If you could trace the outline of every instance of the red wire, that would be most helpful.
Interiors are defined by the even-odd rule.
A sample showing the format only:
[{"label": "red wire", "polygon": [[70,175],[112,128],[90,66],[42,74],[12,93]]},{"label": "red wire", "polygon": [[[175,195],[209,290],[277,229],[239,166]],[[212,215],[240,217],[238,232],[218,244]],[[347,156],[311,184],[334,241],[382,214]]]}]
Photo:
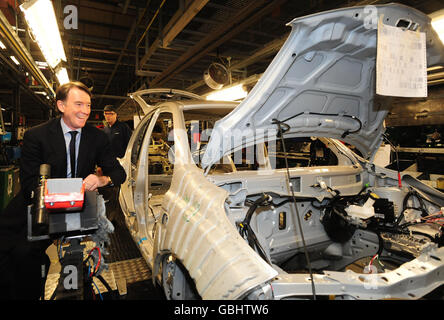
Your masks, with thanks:
[{"label": "red wire", "polygon": [[[101,252],[99,247],[93,247],[95,248],[91,249],[88,255],[90,256],[93,251],[94,250],[96,249],[97,250],[99,255],[98,262],[94,271],[94,273],[97,272],[98,269],[101,262]],[[91,271],[91,273],[90,276],[92,273]]]},{"label": "red wire", "polygon": [[370,272],[368,273],[372,273],[372,271],[371,267],[373,263],[373,262],[378,255],[377,253],[374,257],[373,255],[373,257],[369,263],[369,267],[370,271],[369,269]]},{"label": "red wire", "polygon": [[97,272],[98,269],[101,262],[101,253],[100,248],[96,247],[99,253],[99,257],[95,272]]}]

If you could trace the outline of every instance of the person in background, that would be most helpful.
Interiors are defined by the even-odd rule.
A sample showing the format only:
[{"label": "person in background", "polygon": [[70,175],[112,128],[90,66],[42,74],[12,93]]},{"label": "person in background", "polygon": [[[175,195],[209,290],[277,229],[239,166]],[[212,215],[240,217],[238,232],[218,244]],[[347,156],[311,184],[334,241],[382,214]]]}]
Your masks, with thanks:
[{"label": "person in background", "polygon": [[118,120],[117,109],[112,105],[107,105],[104,109],[104,115],[107,126],[104,129],[111,143],[112,148],[116,157],[121,158],[124,156],[127,146],[131,136],[132,132],[127,124]]},{"label": "person in background", "polygon": [[[112,105],[106,105],[104,108],[104,117],[107,125],[103,129],[109,139],[114,155],[119,158],[122,158],[125,154],[126,149],[131,136],[132,132],[127,124],[118,120],[117,109]],[[119,186],[114,186],[116,187],[101,189],[100,191],[106,201],[106,210],[108,219],[116,226],[118,226],[121,217],[120,212],[120,207],[118,203]],[[99,167],[98,172],[101,172]]]}]

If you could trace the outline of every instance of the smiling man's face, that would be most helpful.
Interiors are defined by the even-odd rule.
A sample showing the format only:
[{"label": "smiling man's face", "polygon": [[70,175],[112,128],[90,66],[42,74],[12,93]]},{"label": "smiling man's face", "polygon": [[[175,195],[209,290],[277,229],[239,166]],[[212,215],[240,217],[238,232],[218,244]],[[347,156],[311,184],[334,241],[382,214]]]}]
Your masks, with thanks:
[{"label": "smiling man's face", "polygon": [[91,99],[89,95],[84,91],[73,86],[70,90],[67,96],[66,100],[58,100],[57,105],[60,111],[64,113],[62,117],[67,126],[74,130],[84,127],[89,116],[91,111]]}]

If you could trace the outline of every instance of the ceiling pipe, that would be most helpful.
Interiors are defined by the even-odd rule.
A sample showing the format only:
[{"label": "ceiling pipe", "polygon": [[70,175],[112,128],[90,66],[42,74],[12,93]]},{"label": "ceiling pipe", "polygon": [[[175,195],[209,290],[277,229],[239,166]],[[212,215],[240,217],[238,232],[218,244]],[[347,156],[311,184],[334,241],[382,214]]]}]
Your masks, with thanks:
[{"label": "ceiling pipe", "polygon": [[159,7],[152,18],[145,30],[144,32],[138,41],[136,46],[136,50],[140,45],[140,44],[144,38],[146,34],[150,28],[152,24],[153,23],[160,12],[161,9],[166,1],[167,0],[163,0]]}]

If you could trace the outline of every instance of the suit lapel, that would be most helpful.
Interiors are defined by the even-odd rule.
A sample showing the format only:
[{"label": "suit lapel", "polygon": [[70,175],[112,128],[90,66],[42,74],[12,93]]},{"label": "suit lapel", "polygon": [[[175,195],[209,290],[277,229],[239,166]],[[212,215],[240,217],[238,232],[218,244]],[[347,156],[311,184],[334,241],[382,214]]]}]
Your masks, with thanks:
[{"label": "suit lapel", "polygon": [[67,167],[67,163],[66,146],[64,137],[60,122],[60,117],[53,120],[49,128],[50,135],[48,141],[52,148],[53,154],[57,155],[57,158],[62,159],[60,160],[61,166],[61,173],[53,173],[66,177]]}]

